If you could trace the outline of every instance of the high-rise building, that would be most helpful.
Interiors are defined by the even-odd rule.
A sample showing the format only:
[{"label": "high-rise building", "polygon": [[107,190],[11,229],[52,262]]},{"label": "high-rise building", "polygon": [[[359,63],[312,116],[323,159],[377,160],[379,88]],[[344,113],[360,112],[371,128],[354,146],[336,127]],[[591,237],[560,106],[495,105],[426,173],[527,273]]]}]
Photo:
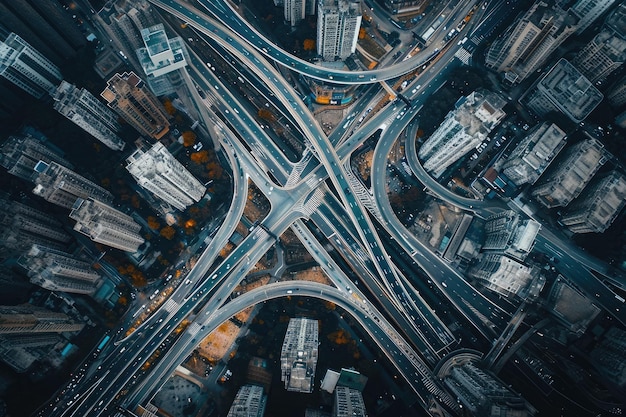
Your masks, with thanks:
[{"label": "high-rise building", "polygon": [[539,269],[535,267],[529,267],[520,262],[506,256],[492,253],[484,254],[479,264],[469,270],[469,275],[474,278],[486,288],[507,297],[517,296],[524,299],[530,290],[534,280],[539,279]]},{"label": "high-rise building", "polygon": [[572,146],[563,153],[557,164],[546,173],[532,191],[532,195],[536,200],[547,208],[567,206],[573,199],[577,197],[602,165],[606,162],[608,154],[601,143],[594,139],[588,139]]},{"label": "high-rise building", "polygon": [[180,75],[176,70],[185,67],[189,59],[185,43],[181,37],[167,38],[164,28],[162,24],[158,24],[141,30],[141,35],[145,46],[136,50],[137,57],[146,75],[146,80],[151,90],[155,95],[160,96],[170,94],[176,91],[174,85],[180,82]]},{"label": "high-rise building", "polygon": [[424,169],[432,173],[435,177],[439,177],[448,167],[464,156],[467,152],[481,144],[487,137],[493,128],[501,121],[505,114],[502,109],[506,103],[502,98],[495,94],[487,91],[476,91],[465,97],[461,97],[455,105],[455,110],[450,111],[440,126],[426,141],[419,150],[419,156],[424,162]]},{"label": "high-rise building", "polygon": [[306,11],[306,7],[309,2],[313,2],[316,0],[284,0],[284,18],[286,22],[290,23],[292,27],[297,26],[299,22],[305,19]]},{"label": "high-rise building", "polygon": [[155,25],[158,21],[148,1],[144,0],[116,0],[114,1],[108,1],[93,17],[100,26],[108,35],[113,43],[113,46],[116,51],[122,51],[125,56],[135,66],[139,67],[140,64],[135,53],[136,50],[143,47],[142,39],[140,33],[142,29]]},{"label": "high-rise building", "polygon": [[592,351],[590,355],[592,363],[610,382],[614,384],[622,391],[626,388],[626,331],[616,327],[611,327],[604,335],[603,340]]},{"label": "high-rise building", "polygon": [[43,55],[33,48],[15,33],[11,33],[3,42],[0,42],[0,75],[4,78],[36,98],[40,98],[47,94],[52,94],[62,79],[62,75],[58,67]]},{"label": "high-rise building", "polygon": [[503,254],[520,261],[525,259],[533,248],[536,236],[541,228],[541,224],[534,220],[530,219],[523,219],[521,215],[511,210],[508,210],[488,217],[485,226],[486,239],[481,251],[487,253],[496,253]]},{"label": "high-rise building", "polygon": [[135,253],[144,240],[139,233],[141,226],[133,220],[133,218],[117,210],[110,206],[92,198],[86,199],[78,198],[73,206],[69,216],[77,222],[74,227],[75,230],[87,236],[93,241],[122,250]]},{"label": "high-rise building", "polygon": [[32,334],[6,334],[0,335],[0,359],[18,373],[26,372],[37,360],[40,360],[47,356],[56,345],[67,345],[67,341],[58,334],[50,333],[36,333]]},{"label": "high-rise building", "polygon": [[574,233],[602,233],[610,226],[626,204],[626,176],[616,171],[610,173],[600,178],[594,179],[584,191],[580,195],[568,208],[559,221],[566,226]]},{"label": "high-rise building", "polygon": [[169,130],[169,125],[168,116],[162,105],[141,79],[132,70],[130,73],[126,72],[122,74],[116,73],[107,83],[107,88],[100,94],[107,102],[108,106],[115,110],[118,114],[139,132],[144,135],[158,140],[164,136]]},{"label": "high-rise building", "polygon": [[621,4],[607,19],[602,29],[572,60],[572,64],[588,79],[593,83],[604,82],[608,76],[625,62],[626,58],[626,4]]},{"label": "high-rise building", "polygon": [[444,383],[450,391],[463,405],[467,412],[472,416],[530,417],[537,411],[522,397],[494,376],[480,369],[470,361],[462,365],[452,367],[449,375],[445,377]]},{"label": "high-rise building", "polygon": [[55,162],[71,169],[73,166],[61,155],[57,149],[46,145],[48,143],[27,133],[23,135],[11,135],[0,147],[0,165],[7,169],[7,172],[29,182],[33,181],[33,174],[34,168],[39,161],[43,161],[47,163]]},{"label": "high-rise building", "polygon": [[60,2],[32,0],[3,1],[0,5],[0,24],[16,33],[23,39],[44,55],[59,65],[63,60],[71,58],[75,55],[77,50],[86,44],[86,40],[72,16],[72,12],[64,9]]},{"label": "high-rise building", "polygon": [[291,318],[287,330],[283,343],[281,351],[281,379],[284,383],[287,391],[307,393],[312,393],[314,386],[314,382],[318,353],[318,320],[303,318]]},{"label": "high-rise building", "polygon": [[60,222],[49,214],[33,208],[19,202],[9,200],[6,196],[0,194],[0,240],[3,248],[0,252],[5,257],[18,256],[29,249],[34,244],[40,244],[61,250],[67,246],[71,240],[71,236],[64,231]]},{"label": "high-rise building", "polygon": [[574,15],[560,8],[554,0],[538,0],[533,5],[521,18],[512,24],[502,36],[494,40],[486,55],[485,66],[505,74],[505,79],[511,83],[519,83],[541,66],[562,43],[566,39],[576,30],[576,24],[578,20]]},{"label": "high-rise building", "polygon": [[384,3],[385,8],[392,14],[397,15],[410,15],[420,13],[428,6],[431,1],[429,0],[385,0]]},{"label": "high-rise building", "polygon": [[265,410],[267,398],[264,392],[263,387],[249,384],[240,387],[226,417],[263,417]]},{"label": "high-rise building", "polygon": [[59,333],[80,331],[84,327],[84,323],[80,323],[73,320],[64,313],[55,312],[28,304],[13,306],[0,306],[0,334],[21,333],[27,334],[36,333]]},{"label": "high-rise building", "polygon": [[535,87],[521,101],[524,105],[537,115],[543,117],[554,111],[562,113],[576,123],[583,121],[598,105],[603,99],[602,93],[570,63],[565,59],[560,59],[538,82]]},{"label": "high-rise building", "polygon": [[620,107],[626,104],[626,76],[622,77],[610,87],[607,97],[609,101],[612,105],[616,107]]},{"label": "high-rise building", "polygon": [[73,206],[77,198],[81,198],[85,199],[91,197],[102,202],[109,203],[113,201],[113,195],[107,190],[101,187],[81,176],[69,169],[60,165],[55,162],[47,163],[40,161],[35,167],[35,186],[33,193],[52,203],[69,209]]},{"label": "high-rise building", "polygon": [[53,106],[58,112],[77,125],[112,150],[124,150],[125,142],[116,134],[121,128],[117,120],[117,115],[108,108],[84,88],[79,89],[75,86],[63,80],[53,95],[55,102]]},{"label": "high-rise building", "polygon": [[367,417],[365,406],[361,392],[358,390],[343,386],[337,386],[335,389],[334,394],[333,417]]},{"label": "high-rise building", "polygon": [[566,133],[553,123],[545,122],[532,128],[527,135],[514,149],[503,166],[502,170],[503,174],[517,186],[521,186],[525,184],[534,184],[566,144]]},{"label": "high-rise building", "polygon": [[588,27],[610,7],[616,0],[579,0],[571,6],[571,11],[581,20],[577,23],[576,32],[580,33]]},{"label": "high-rise building", "polygon": [[148,150],[138,149],[128,158],[126,168],[135,179],[139,185],[175,208],[182,211],[202,198],[206,189],[182,164],[175,159],[161,143],[157,142]]},{"label": "high-rise building", "polygon": [[359,2],[355,0],[318,0],[317,43],[317,54],[327,61],[333,61],[337,59],[343,60],[355,52],[362,16]]},{"label": "high-rise building", "polygon": [[52,291],[61,291],[70,293],[91,295],[97,290],[100,279],[100,275],[94,271],[89,263],[75,258],[70,254],[37,245],[33,245],[30,250],[18,260],[18,264],[26,270],[31,283]]}]

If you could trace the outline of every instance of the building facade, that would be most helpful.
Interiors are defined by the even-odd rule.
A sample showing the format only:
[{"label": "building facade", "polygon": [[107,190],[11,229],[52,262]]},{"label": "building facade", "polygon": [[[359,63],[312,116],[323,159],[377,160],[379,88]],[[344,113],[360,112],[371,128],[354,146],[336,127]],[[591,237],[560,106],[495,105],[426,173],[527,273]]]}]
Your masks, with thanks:
[{"label": "building facade", "polygon": [[612,6],[615,0],[577,0],[575,4],[572,5],[571,10],[580,19],[577,25],[576,33],[581,33],[586,29],[597,19]]},{"label": "building facade", "polygon": [[302,318],[292,318],[289,323],[282,347],[281,352],[281,379],[284,383],[287,391],[307,393],[312,393],[314,386],[314,382],[318,353],[318,320]]},{"label": "building facade", "polygon": [[327,61],[343,60],[355,52],[357,40],[362,18],[360,6],[360,2],[352,0],[318,0],[317,43],[317,54]]},{"label": "building facade", "polygon": [[626,58],[626,4],[621,4],[607,19],[602,29],[572,60],[572,64],[588,79],[594,84],[604,82],[608,76],[625,62]]},{"label": "building facade", "polygon": [[55,100],[54,109],[109,148],[120,151],[124,149],[125,143],[117,134],[121,127],[117,120],[117,115],[108,108],[89,92],[83,88],[79,89],[75,86],[63,80],[54,93],[52,98]]},{"label": "building facade", "polygon": [[263,387],[255,385],[248,384],[241,387],[238,391],[226,417],[264,417],[267,398],[264,392]]},{"label": "building facade", "polygon": [[523,219],[521,215],[511,210],[508,210],[488,217],[485,226],[486,239],[481,251],[487,253],[497,253],[506,255],[516,260],[523,261],[532,250],[537,235],[542,225],[533,219]]},{"label": "building facade", "polygon": [[177,161],[161,143],[158,142],[148,150],[138,149],[128,158],[126,168],[141,187],[149,191],[159,198],[178,210],[182,211],[202,198],[206,189],[181,163]]},{"label": "building facade", "polygon": [[71,169],[73,166],[57,150],[47,146],[45,142],[28,134],[22,135],[10,135],[0,148],[0,165],[7,169],[7,172],[29,182],[33,181],[34,168],[39,161],[43,161],[47,163],[55,162]]},{"label": "building facade", "polygon": [[610,173],[600,178],[594,179],[589,185],[569,207],[560,220],[568,229],[575,233],[602,233],[611,225],[626,204],[626,176],[615,170]]},{"label": "building facade", "polygon": [[0,42],[0,75],[7,80],[36,98],[41,98],[48,94],[53,94],[57,86],[62,81],[62,75],[58,67],[43,55],[36,50],[15,33],[11,33],[4,41]]},{"label": "building facade", "polygon": [[293,27],[298,25],[301,21],[305,19],[307,7],[307,3],[313,2],[313,4],[315,0],[284,0],[283,6],[284,8],[284,17],[285,21],[289,23]]},{"label": "building facade", "polygon": [[71,170],[54,162],[48,164],[40,160],[35,167],[34,181],[36,185],[32,192],[39,196],[52,203],[69,209],[73,206],[77,198],[87,198],[92,197],[97,200],[108,203],[113,202],[113,195],[107,190],[90,181]]},{"label": "building facade", "polygon": [[26,270],[32,284],[34,284],[51,291],[61,291],[69,293],[91,295],[97,290],[100,279],[100,275],[94,270],[89,263],[77,259],[70,254],[37,245],[33,245],[30,250],[18,260],[18,264]]},{"label": "building facade", "polygon": [[506,176],[510,180],[518,187],[527,184],[534,184],[556,157],[566,144],[566,136],[565,132],[553,123],[543,122],[530,130],[525,138],[517,145],[503,165],[502,171]]},{"label": "building facade", "polygon": [[485,66],[505,74],[505,80],[512,84],[521,82],[530,74],[537,70],[551,55],[576,29],[577,17],[557,5],[555,0],[538,0],[533,5],[521,18],[512,24],[502,36],[494,40],[486,55]]},{"label": "building facade", "polygon": [[334,391],[333,417],[367,417],[367,414],[361,391],[344,386],[337,386]]},{"label": "building facade", "polygon": [[476,91],[458,100],[453,111],[449,112],[445,119],[440,126],[425,142],[420,149],[418,155],[424,162],[424,170],[431,172],[432,176],[439,177],[451,165],[461,158],[468,152],[482,143],[494,127],[501,121],[505,114],[502,109],[506,103],[502,98],[495,94],[487,91]]},{"label": "building facade", "polygon": [[106,101],[108,106],[118,113],[121,117],[140,133],[146,136],[158,140],[168,133],[169,129],[168,115],[160,102],[148,88],[141,78],[132,72],[116,73],[107,83],[107,88],[100,94]]},{"label": "building facade", "polygon": [[607,160],[608,154],[601,143],[594,139],[588,139],[572,146],[564,152],[558,163],[545,174],[532,191],[532,196],[540,203],[548,208],[567,206],[571,201],[579,195],[595,174]]},{"label": "building facade", "polygon": [[2,248],[0,252],[2,258],[17,256],[30,249],[33,244],[39,244],[61,250],[67,246],[73,238],[63,230],[61,223],[49,214],[15,201],[9,200],[5,195],[0,195],[0,239]]},{"label": "building facade", "polygon": [[553,66],[549,72],[542,77],[536,85],[521,101],[527,108],[540,117],[545,117],[551,112],[560,112],[576,123],[580,123],[596,108],[603,98],[603,94],[567,60],[561,59]]},{"label": "building facade", "polygon": [[141,226],[133,220],[133,218],[108,205],[96,200],[92,198],[86,199],[79,198],[76,201],[70,213],[69,217],[77,221],[73,229],[89,237],[92,241],[129,252],[136,252],[138,248],[144,241],[140,234]]},{"label": "building facade", "polygon": [[4,334],[21,333],[25,334],[40,333],[53,333],[74,332],[82,330],[85,324],[74,321],[65,314],[51,311],[44,308],[34,306],[30,304],[23,304],[15,306],[0,306],[0,334]]},{"label": "building facade", "polygon": [[147,77],[150,84],[150,77],[159,77],[186,66],[187,65],[186,48],[184,42],[181,37],[167,38],[163,24],[159,24],[143,29],[140,31],[143,42],[145,46],[136,50],[137,56]]},{"label": "building facade", "polygon": [[539,269],[535,267],[530,267],[509,257],[493,253],[484,254],[479,264],[470,270],[469,275],[477,280],[486,288],[503,296],[508,297],[518,296],[522,300],[528,292],[534,280],[539,278]]}]

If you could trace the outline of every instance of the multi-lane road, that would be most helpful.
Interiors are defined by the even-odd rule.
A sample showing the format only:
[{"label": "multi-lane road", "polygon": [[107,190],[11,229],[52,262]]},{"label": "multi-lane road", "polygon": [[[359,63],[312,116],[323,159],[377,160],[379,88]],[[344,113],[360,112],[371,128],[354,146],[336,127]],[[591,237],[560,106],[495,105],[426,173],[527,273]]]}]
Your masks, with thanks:
[{"label": "multi-lane road", "polygon": [[[403,132],[413,138],[418,125],[415,120],[426,98],[440,87],[460,45],[452,42],[435,62],[405,89],[413,106],[398,101],[389,103],[373,115],[368,112],[386,94],[378,85],[370,87],[330,136],[326,136],[299,96],[269,61],[274,61],[287,68],[316,79],[346,84],[365,84],[394,79],[423,65],[441,45],[442,33],[435,36],[429,46],[413,58],[378,70],[355,72],[333,70],[302,61],[279,49],[245,22],[227,2],[199,0],[207,12],[195,9],[186,2],[171,0],[150,0],[153,4],[187,22],[233,57],[233,70],[240,71],[242,83],[270,95],[275,107],[297,127],[307,143],[308,159],[294,163],[285,155],[275,137],[254,118],[252,107],[221,80],[214,63],[202,61],[192,50],[188,81],[197,101],[203,107],[204,121],[232,165],[235,195],[226,219],[184,282],[136,332],[108,347],[105,356],[73,392],[76,398],[64,396],[39,414],[58,416],[113,415],[117,404],[133,408],[160,387],[175,368],[211,330],[242,309],[268,299],[289,295],[311,296],[334,302],[353,315],[408,383],[424,408],[434,398],[453,413],[458,405],[440,386],[432,371],[438,360],[456,346],[456,338],[395,264],[376,229],[379,224],[415,262],[456,310],[488,339],[498,335],[509,326],[510,314],[481,295],[452,267],[413,236],[393,214],[386,193],[388,151]],[[231,291],[287,228],[291,227],[334,283],[335,288],[305,282],[272,284],[229,300]],[[252,180],[272,205],[270,212],[229,255],[211,270],[218,254],[236,228],[246,203],[248,179]],[[406,142],[409,165],[418,179],[443,200],[484,217],[504,209],[503,205],[457,197],[428,176],[417,160],[414,141]],[[596,300],[623,322],[623,313],[607,286],[596,292],[597,279],[585,269],[575,269],[582,259],[560,254],[568,270],[563,273],[586,291],[593,289]],[[352,174],[348,163],[353,152],[379,129],[382,133],[374,151],[371,193]],[[301,219],[311,220],[352,270],[358,273],[367,293],[361,291]],[[565,246],[552,235],[538,242],[546,251],[563,251]],[[469,33],[475,22],[483,31],[488,29],[478,16],[462,33]],[[453,14],[462,18],[473,5],[470,1]],[[372,301],[383,309],[379,312]]]}]

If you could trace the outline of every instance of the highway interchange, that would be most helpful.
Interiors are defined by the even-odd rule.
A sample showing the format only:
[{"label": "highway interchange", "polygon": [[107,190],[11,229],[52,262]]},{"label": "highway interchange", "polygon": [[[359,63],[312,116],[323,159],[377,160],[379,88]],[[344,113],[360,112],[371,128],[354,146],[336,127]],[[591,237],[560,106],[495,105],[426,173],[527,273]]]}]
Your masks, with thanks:
[{"label": "highway interchange", "polygon": [[[374,71],[353,72],[332,70],[302,61],[281,50],[245,23],[226,2],[199,0],[208,13],[193,8],[186,1],[150,0],[154,5],[188,23],[230,55],[244,85],[263,93],[303,136],[308,147],[300,161],[293,162],[284,154],[271,132],[255,120],[254,109],[223,84],[213,64],[202,61],[192,50],[188,81],[204,116],[202,121],[229,160],[233,171],[234,196],[229,212],[183,284],[131,335],[107,346],[84,380],[38,413],[43,416],[85,416],[114,415],[118,406],[131,410],[151,397],[203,338],[224,321],[245,308],[273,298],[295,295],[319,298],[337,304],[354,317],[407,382],[425,409],[433,398],[452,413],[458,409],[457,401],[443,390],[432,370],[445,355],[459,346],[459,342],[416,288],[415,275],[410,277],[394,262],[399,256],[381,239],[380,228],[414,261],[416,270],[487,340],[492,341],[506,329],[513,313],[495,304],[470,285],[453,267],[426,247],[403,226],[392,211],[386,192],[388,153],[400,136],[415,137],[418,115],[427,97],[442,85],[447,71],[460,63],[453,57],[460,47],[455,41],[440,52],[441,33],[417,56]],[[274,283],[229,300],[232,291],[287,228],[293,230],[336,287],[304,282]],[[271,62],[316,79],[346,84],[374,84],[361,95],[348,117],[327,136],[292,87]],[[564,274],[584,291],[593,293],[597,302],[624,324],[624,311],[612,292],[589,272],[598,263],[546,231],[540,236],[537,246],[561,259]],[[211,269],[241,218],[247,199],[249,178],[270,201],[271,211],[216,268]],[[429,177],[417,159],[414,141],[406,140],[408,162],[415,176],[433,193],[445,201],[482,218],[505,209],[507,205],[458,197]],[[404,90],[412,105],[392,100],[361,124],[357,120],[387,94],[378,84],[410,72],[429,61],[435,49],[440,53],[437,59]],[[350,171],[350,155],[377,131],[381,132],[373,157],[371,190],[366,189]],[[335,260],[306,223],[313,223],[359,278],[358,286]],[[460,36],[468,35],[482,24],[477,16]],[[146,373],[139,370],[158,350],[159,356]],[[473,4],[449,17],[461,19]],[[184,329],[178,336],[172,333],[184,322]]]}]

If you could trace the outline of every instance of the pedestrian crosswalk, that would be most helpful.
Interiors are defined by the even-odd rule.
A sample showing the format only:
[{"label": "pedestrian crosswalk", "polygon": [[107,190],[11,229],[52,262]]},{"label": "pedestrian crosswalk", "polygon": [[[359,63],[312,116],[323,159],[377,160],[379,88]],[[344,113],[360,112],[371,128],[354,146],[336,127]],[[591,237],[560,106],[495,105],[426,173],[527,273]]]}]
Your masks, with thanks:
[{"label": "pedestrian crosswalk", "polygon": [[163,307],[167,312],[171,313],[177,310],[178,308],[178,303],[176,303],[173,299],[169,298],[164,304]]}]

